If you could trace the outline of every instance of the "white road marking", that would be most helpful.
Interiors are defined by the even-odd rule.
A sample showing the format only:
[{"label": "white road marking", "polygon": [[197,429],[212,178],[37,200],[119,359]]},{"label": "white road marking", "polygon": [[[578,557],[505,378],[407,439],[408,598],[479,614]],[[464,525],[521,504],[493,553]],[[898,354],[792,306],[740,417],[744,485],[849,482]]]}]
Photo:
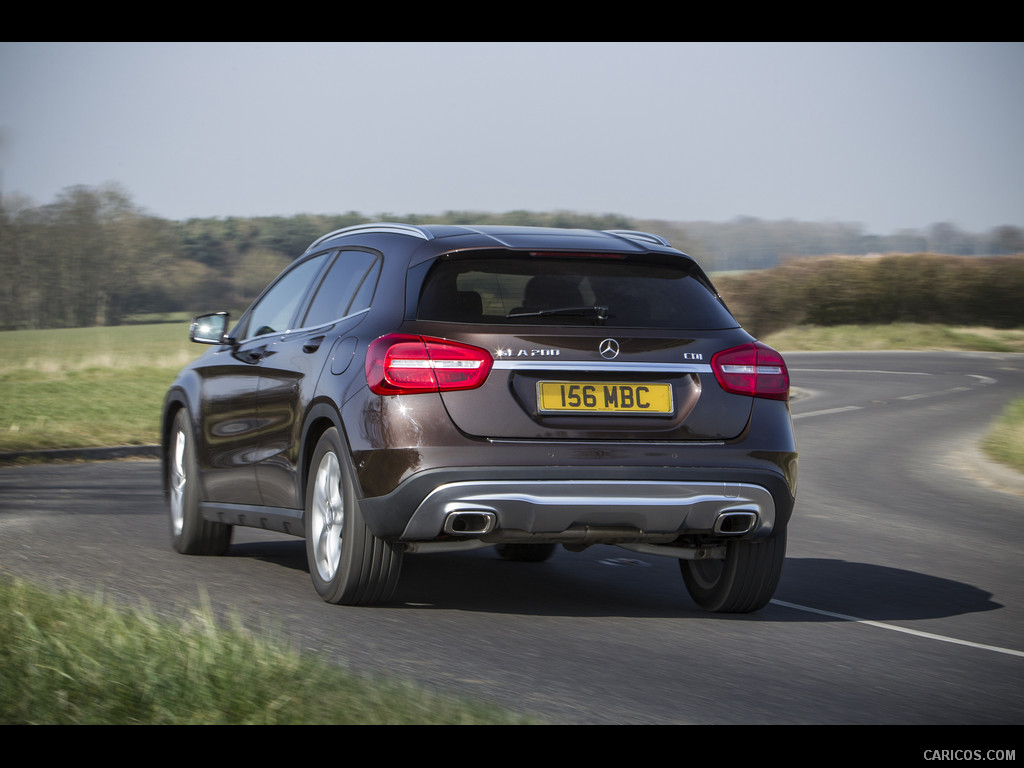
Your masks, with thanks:
[{"label": "white road marking", "polygon": [[952,389],[902,396],[895,399],[907,401],[922,399],[950,394],[958,392],[969,391],[971,387],[957,387]]},{"label": "white road marking", "polygon": [[[939,391],[927,392],[901,396],[893,399],[903,401],[912,401],[961,392],[969,391],[974,387],[995,384],[997,380],[987,376],[972,374],[964,374],[979,380],[969,386],[961,386]],[[853,369],[790,369],[794,371],[811,372],[827,372],[873,374],[913,375],[930,376],[935,374],[920,372],[861,370]],[[865,406],[846,406],[792,415],[793,420],[803,418],[833,414],[862,409]]]},{"label": "white road marking", "polygon": [[1020,651],[1001,647],[982,644],[906,628],[894,625],[818,609],[773,599],[771,603],[785,607],[867,625],[929,639],[1020,657],[1024,657],[1024,651]]},{"label": "white road marking", "polygon": [[790,368],[790,372],[838,373],[878,374],[904,375],[923,376],[930,376],[934,374],[928,372],[912,371],[892,371],[874,370],[852,369],[836,369],[832,368],[818,369]]},{"label": "white road marking", "polygon": [[794,420],[802,418],[839,413],[856,410],[860,410],[864,406],[846,406],[840,407],[791,415]]}]

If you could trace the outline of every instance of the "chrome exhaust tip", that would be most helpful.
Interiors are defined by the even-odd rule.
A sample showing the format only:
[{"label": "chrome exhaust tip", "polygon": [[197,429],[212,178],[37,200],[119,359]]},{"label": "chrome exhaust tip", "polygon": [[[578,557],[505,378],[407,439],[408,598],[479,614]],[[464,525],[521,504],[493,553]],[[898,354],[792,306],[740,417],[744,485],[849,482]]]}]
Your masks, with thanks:
[{"label": "chrome exhaust tip", "polygon": [[758,519],[757,513],[749,510],[724,511],[716,520],[713,529],[715,533],[729,535],[742,535],[751,532],[756,527]]},{"label": "chrome exhaust tip", "polygon": [[447,514],[444,522],[443,529],[446,534],[460,536],[466,536],[483,535],[489,533],[494,529],[496,522],[496,516],[494,512],[483,510],[456,510]]}]

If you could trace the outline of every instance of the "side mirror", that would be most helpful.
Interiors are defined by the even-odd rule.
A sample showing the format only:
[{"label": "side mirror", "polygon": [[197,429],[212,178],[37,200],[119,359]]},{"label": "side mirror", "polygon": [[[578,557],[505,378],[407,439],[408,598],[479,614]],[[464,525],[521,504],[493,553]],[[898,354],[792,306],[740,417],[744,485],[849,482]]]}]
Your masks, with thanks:
[{"label": "side mirror", "polygon": [[229,315],[226,311],[196,316],[192,321],[189,335],[191,341],[204,344],[221,344],[226,343],[226,336],[228,327]]}]

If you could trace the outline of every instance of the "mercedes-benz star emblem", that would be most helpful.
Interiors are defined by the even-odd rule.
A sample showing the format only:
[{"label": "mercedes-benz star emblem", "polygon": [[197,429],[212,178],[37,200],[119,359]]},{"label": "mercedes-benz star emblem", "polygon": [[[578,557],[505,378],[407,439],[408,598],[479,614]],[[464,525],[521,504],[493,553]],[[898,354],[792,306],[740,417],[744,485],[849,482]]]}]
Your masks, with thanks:
[{"label": "mercedes-benz star emblem", "polygon": [[602,341],[599,346],[599,352],[602,357],[610,360],[615,358],[618,356],[620,349],[619,343],[615,339],[609,338]]}]

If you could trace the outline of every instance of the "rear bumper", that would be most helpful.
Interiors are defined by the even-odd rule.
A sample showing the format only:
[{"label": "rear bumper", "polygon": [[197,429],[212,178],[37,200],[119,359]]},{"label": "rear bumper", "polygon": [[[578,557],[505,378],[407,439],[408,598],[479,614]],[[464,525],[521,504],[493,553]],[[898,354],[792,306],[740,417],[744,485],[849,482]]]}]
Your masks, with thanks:
[{"label": "rear bumper", "polygon": [[361,500],[364,519],[376,536],[406,543],[475,538],[486,542],[543,541],[569,543],[667,543],[683,536],[761,539],[789,523],[794,497],[782,473],[760,470],[605,467],[600,469],[575,467],[518,468],[442,468],[412,475],[389,495]]},{"label": "rear bumper", "polygon": [[671,540],[688,531],[724,535],[768,536],[775,525],[775,503],[770,493],[760,486],[736,483],[631,481],[567,481],[503,481],[450,483],[435,489],[415,510],[400,538],[404,541],[434,540],[441,536],[474,537],[497,542],[525,540],[573,541],[594,538],[609,542]]}]

